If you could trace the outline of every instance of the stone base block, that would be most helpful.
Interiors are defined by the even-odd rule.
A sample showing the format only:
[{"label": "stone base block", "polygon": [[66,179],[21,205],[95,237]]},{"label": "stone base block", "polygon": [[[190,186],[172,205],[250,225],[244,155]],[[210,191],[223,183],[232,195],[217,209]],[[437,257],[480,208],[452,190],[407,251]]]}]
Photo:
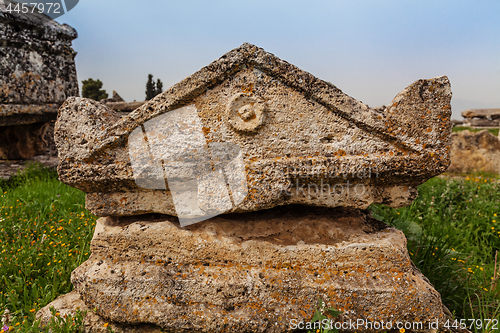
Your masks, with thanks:
[{"label": "stone base block", "polygon": [[[422,322],[424,328],[428,328],[430,322],[444,322],[446,318],[440,296],[412,263],[407,253],[405,236],[400,231],[390,228],[361,211],[356,210],[295,206],[287,206],[251,213],[222,215],[185,228],[180,227],[175,217],[154,215],[135,217],[99,218],[91,245],[92,256],[72,273],[72,282],[85,305],[106,321],[130,325],[145,323],[157,325],[169,332],[290,332],[294,323],[310,321],[320,298],[343,313],[335,320],[342,322],[362,320],[374,322]],[[370,331],[359,326],[356,331]]]}]

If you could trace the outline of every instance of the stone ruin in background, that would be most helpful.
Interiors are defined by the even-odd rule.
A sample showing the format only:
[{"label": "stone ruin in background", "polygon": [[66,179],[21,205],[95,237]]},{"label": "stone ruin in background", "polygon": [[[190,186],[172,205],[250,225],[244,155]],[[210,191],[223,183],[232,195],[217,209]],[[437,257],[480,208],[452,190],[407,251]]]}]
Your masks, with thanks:
[{"label": "stone ruin in background", "polygon": [[461,113],[465,121],[454,121],[454,126],[461,127],[471,127],[476,130],[483,129],[478,132],[464,130],[451,134],[451,164],[447,171],[451,173],[467,173],[484,172],[500,174],[500,133],[496,136],[490,133],[487,129],[500,128],[500,109],[469,109]]},{"label": "stone ruin in background", "polygon": [[[60,153],[58,171],[62,182],[86,192],[86,208],[99,217],[91,245],[92,256],[72,273],[74,291],[55,300],[36,315],[45,323],[50,316],[49,307],[54,306],[62,315],[87,308],[86,331],[105,332],[104,323],[108,321],[115,332],[160,332],[159,326],[170,332],[287,332],[294,323],[310,321],[319,300],[343,312],[335,319],[340,322],[421,322],[427,330],[434,321],[445,322],[447,312],[439,295],[409,259],[404,234],[374,219],[365,209],[374,202],[396,207],[409,205],[417,195],[416,186],[446,170],[450,161],[451,87],[446,76],[416,81],[405,89],[385,108],[374,109],[344,94],[340,89],[250,44],[243,44],[122,118],[107,106],[88,99],[71,97],[62,105],[56,125],[55,140]],[[368,331],[362,326],[355,331]]]},{"label": "stone ruin in background", "polygon": [[127,102],[115,91],[113,91],[113,97],[111,98],[103,99],[99,101],[102,104],[104,104],[108,107],[118,112],[122,116],[126,116],[130,112],[143,105],[146,101],[139,101]]},{"label": "stone ruin in background", "polygon": [[53,128],[59,107],[69,96],[78,96],[78,85],[74,58],[77,53],[71,48],[71,43],[77,36],[77,32],[71,27],[65,24],[61,25],[44,14],[36,12],[26,14],[13,12],[9,13],[5,10],[9,3],[16,3],[9,0],[4,0],[0,5],[0,160],[26,159],[49,152],[54,155],[58,155],[53,140]]},{"label": "stone ruin in background", "polygon": [[491,127],[496,128],[500,127],[500,109],[470,109],[462,112],[461,114],[465,119],[462,126],[487,127],[485,128]]}]

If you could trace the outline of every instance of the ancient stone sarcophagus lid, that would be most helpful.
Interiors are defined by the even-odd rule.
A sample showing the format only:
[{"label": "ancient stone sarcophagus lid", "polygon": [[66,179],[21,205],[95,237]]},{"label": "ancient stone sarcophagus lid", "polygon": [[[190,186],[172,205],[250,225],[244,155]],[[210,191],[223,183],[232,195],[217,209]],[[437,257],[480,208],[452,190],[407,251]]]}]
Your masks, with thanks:
[{"label": "ancient stone sarcophagus lid", "polygon": [[448,79],[444,76],[415,82],[399,93],[385,109],[374,109],[345,94],[338,88],[253,45],[245,43],[167,90],[122,119],[112,110],[94,101],[81,98],[69,98],[60,109],[56,126],[56,139],[60,159],[59,170],[60,180],[87,193],[86,202],[88,209],[98,216],[121,216],[157,213],[176,215],[186,225],[223,213],[253,211],[295,203],[317,206],[366,208],[373,203],[382,203],[395,207],[407,205],[416,197],[416,186],[447,169],[450,159],[451,91]]}]

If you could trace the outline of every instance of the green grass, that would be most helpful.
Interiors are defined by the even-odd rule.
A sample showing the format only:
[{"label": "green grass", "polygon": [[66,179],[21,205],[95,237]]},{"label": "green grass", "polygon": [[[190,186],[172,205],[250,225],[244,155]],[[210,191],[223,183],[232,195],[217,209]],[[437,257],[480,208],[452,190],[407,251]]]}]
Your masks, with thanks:
[{"label": "green grass", "polygon": [[[479,128],[475,128],[460,126],[454,126],[452,130],[452,132],[458,133],[459,132],[466,130],[468,130],[472,132],[478,132],[484,130],[484,129]],[[498,136],[499,134],[499,128],[488,128],[487,130],[492,134],[495,136]]]},{"label": "green grass", "polygon": [[[500,267],[500,255],[495,256],[500,247],[500,185],[496,176],[483,174],[456,178],[434,178],[419,187],[419,196],[410,207],[396,209],[375,205],[371,207],[374,216],[404,231],[407,236],[410,255],[415,264],[429,279],[442,296],[443,302],[457,318],[474,319],[500,319],[500,283],[498,279]],[[35,328],[30,328],[35,321],[35,312],[59,296],[72,290],[70,272],[87,259],[96,218],[84,209],[84,193],[59,182],[55,171],[33,165],[24,172],[8,181],[0,181],[0,314],[7,308],[10,312],[10,331],[29,332],[40,332]],[[71,318],[55,318],[51,326],[54,332],[74,332],[81,323],[81,314]],[[475,331],[487,332],[489,330],[480,329]]]},{"label": "green grass", "polygon": [[10,313],[10,326],[22,332],[26,332],[35,319],[35,313],[57,297],[72,290],[70,279],[71,272],[88,258],[90,242],[96,218],[84,209],[84,193],[59,182],[55,171],[32,165],[22,174],[0,183],[0,315],[7,308]]},{"label": "green grass", "polygon": [[429,279],[442,296],[443,302],[457,318],[473,319],[486,318],[500,320],[500,284],[498,280],[500,256],[496,257],[498,250],[500,253],[500,185],[498,177],[485,177],[481,175],[452,179],[434,178],[419,187],[419,195],[411,206],[397,209],[377,205],[371,206],[374,216],[404,231],[408,239],[408,248],[411,258],[415,264]]}]

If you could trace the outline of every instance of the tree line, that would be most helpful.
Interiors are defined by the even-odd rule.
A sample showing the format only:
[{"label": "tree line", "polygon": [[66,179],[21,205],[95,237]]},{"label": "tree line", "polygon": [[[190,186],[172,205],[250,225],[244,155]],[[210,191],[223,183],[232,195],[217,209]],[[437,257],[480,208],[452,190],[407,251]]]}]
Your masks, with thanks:
[{"label": "tree line", "polygon": [[[82,97],[89,98],[98,101],[108,98],[108,93],[102,88],[103,84],[99,79],[95,80],[91,78],[82,81]],[[149,100],[153,98],[157,95],[163,92],[163,85],[162,80],[158,79],[154,82],[152,74],[148,74],[148,79],[146,85],[145,100]]]}]

